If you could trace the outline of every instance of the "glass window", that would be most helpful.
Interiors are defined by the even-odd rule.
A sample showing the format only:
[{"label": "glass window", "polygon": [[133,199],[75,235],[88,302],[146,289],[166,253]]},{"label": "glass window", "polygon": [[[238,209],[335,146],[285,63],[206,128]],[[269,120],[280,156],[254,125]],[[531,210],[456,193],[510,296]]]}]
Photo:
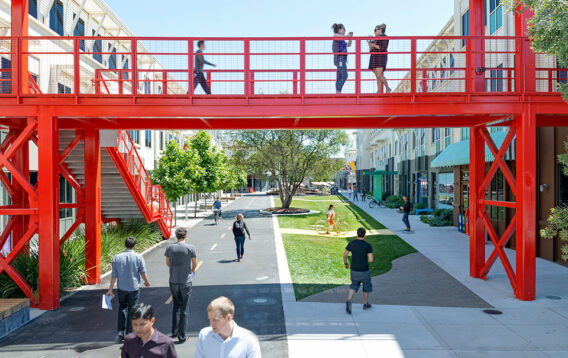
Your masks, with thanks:
[{"label": "glass window", "polygon": [[111,43],[110,45],[109,43],[108,48],[109,52],[113,52],[112,53],[109,57],[108,66],[109,69],[117,69],[117,61],[116,48],[113,48]]},{"label": "glass window", "polygon": [[[74,36],[85,36],[85,25],[84,20],[80,18],[77,23],[74,30]],[[79,46],[80,50],[85,51],[85,43],[84,39],[79,41]],[[75,13],[74,18],[77,16]]]},{"label": "glass window", "polygon": [[[59,199],[60,203],[73,203],[73,189],[71,185],[66,181],[64,177],[60,176],[59,179]],[[73,216],[73,208],[66,208],[64,209],[60,209],[60,219],[69,218]]]},{"label": "glass window", "polygon": [[562,172],[563,167],[560,163],[558,166],[558,200],[558,205],[568,205],[568,176],[564,175],[563,170]]},{"label": "glass window", "polygon": [[439,173],[438,178],[438,197],[437,199],[438,203],[437,208],[442,209],[453,209],[454,197],[454,172],[450,173]]},{"label": "glass window", "polygon": [[64,35],[64,9],[62,1],[55,1],[52,6],[50,10],[50,27],[53,31],[62,36]]},{"label": "glass window", "polygon": [[469,137],[470,129],[468,128],[462,128],[461,131],[462,138],[460,139],[465,140],[469,139]]},{"label": "glass window", "polygon": [[[503,71],[501,70],[491,70],[490,73],[490,78],[491,76],[490,83],[491,83],[490,90],[492,92],[503,92]],[[499,68],[503,68],[503,64],[501,64],[496,67]]]},{"label": "glass window", "polygon": [[[499,201],[504,201],[504,178],[501,170],[498,170],[491,182],[490,188],[487,194],[488,200]],[[504,208],[499,206],[486,206],[486,211],[489,213],[490,219],[494,220],[503,221],[504,219]]]},{"label": "glass window", "polygon": [[29,8],[28,9],[28,14],[37,19],[38,15],[38,5],[37,0],[29,0],[28,3]]},{"label": "glass window", "polygon": [[60,83],[58,83],[58,94],[70,94],[71,92],[71,88]]},{"label": "glass window", "polygon": [[[11,89],[11,71],[9,71],[11,69],[11,62],[8,58],[1,57],[0,65],[0,69],[4,70],[0,71],[0,93],[10,93]],[[8,71],[3,71],[7,69]]]},{"label": "glass window", "polygon": [[150,130],[146,130],[145,133],[145,146],[149,148],[153,147],[152,146],[152,132]]},{"label": "glass window", "polygon": [[490,4],[490,34],[493,34],[502,27],[502,7],[500,4],[500,0],[489,0]]},{"label": "glass window", "polygon": [[133,142],[139,144],[139,131],[137,130],[129,130],[128,132]]},{"label": "glass window", "polygon": [[[100,40],[95,40],[93,46],[93,59],[94,59],[100,63],[102,63],[102,53],[101,55],[102,49],[102,40],[98,39]],[[95,36],[96,32],[94,29],[92,32],[93,36]]]},{"label": "glass window", "polygon": [[[467,10],[462,16],[462,36],[469,36],[469,10]],[[466,45],[466,41],[464,39],[462,42],[462,46],[464,46]]]},{"label": "glass window", "polygon": [[453,55],[454,54],[450,54],[450,65],[451,71],[450,69],[450,74],[451,76],[454,72],[453,68],[455,67],[455,59]]}]

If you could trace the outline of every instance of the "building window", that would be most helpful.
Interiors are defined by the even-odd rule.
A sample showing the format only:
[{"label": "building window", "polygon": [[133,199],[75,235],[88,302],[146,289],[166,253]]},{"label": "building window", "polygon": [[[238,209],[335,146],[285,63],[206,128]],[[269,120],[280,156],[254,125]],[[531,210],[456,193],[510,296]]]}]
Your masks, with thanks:
[{"label": "building window", "polygon": [[145,133],[145,146],[149,148],[153,147],[152,146],[152,132],[150,130],[146,130]]},{"label": "building window", "polygon": [[[100,63],[102,63],[102,40],[99,39],[94,41],[93,50],[93,59],[94,59]],[[96,31],[94,29],[92,32],[94,37],[96,35]]]},{"label": "building window", "polygon": [[[558,71],[557,75],[558,81],[559,83],[566,84],[568,83],[568,71],[564,70],[565,71]],[[563,67],[557,59],[557,68],[560,69],[565,69]]]},{"label": "building window", "polygon": [[38,5],[37,0],[29,0],[28,3],[29,8],[28,9],[28,14],[37,19],[38,15]]},{"label": "building window", "polygon": [[0,71],[0,93],[2,93],[6,94],[11,92],[11,62],[9,59],[2,57],[0,63],[0,69],[2,69],[2,71]]},{"label": "building window", "polygon": [[439,173],[438,178],[438,196],[437,200],[438,202],[437,209],[453,209],[454,197],[454,173]]},{"label": "building window", "polygon": [[562,164],[559,164],[557,169],[558,173],[558,205],[568,205],[568,176],[563,174],[563,168]]},{"label": "building window", "polygon": [[500,3],[500,0],[489,0],[490,6],[490,32],[491,36],[493,34],[502,27],[502,7]]},{"label": "building window", "polygon": [[455,59],[453,55],[454,54],[450,54],[450,74],[451,76],[454,72],[455,64]]},{"label": "building window", "polygon": [[[469,10],[467,10],[462,16],[462,36],[469,36]],[[462,46],[466,46],[466,42],[465,38],[462,42]]]},{"label": "building window", "polygon": [[[490,91],[493,92],[503,92],[503,71],[501,70],[491,70],[490,73],[490,78],[491,76],[490,83]],[[503,68],[503,64],[501,64],[496,67],[499,68]]]},{"label": "building window", "polygon": [[445,147],[448,147],[450,145],[451,141],[451,129],[449,128],[445,128],[444,133],[445,131]]},{"label": "building window", "polygon": [[59,94],[71,94],[71,88],[60,83],[58,83],[57,92]]},{"label": "building window", "polygon": [[441,79],[444,80],[446,76],[446,71],[444,70],[445,66],[446,68],[447,62],[446,58],[443,58],[441,66],[442,69],[441,74]]},{"label": "building window", "polygon": [[128,132],[131,138],[134,143],[139,144],[139,131],[137,130],[129,130]]},{"label": "building window", "polygon": [[[61,175],[59,178],[59,199],[60,203],[73,203],[73,189],[71,185]],[[60,209],[60,219],[68,218],[73,217],[73,208],[66,208],[64,209]]]},{"label": "building window", "polygon": [[[124,59],[124,55],[123,57],[123,61],[124,65],[123,64],[123,69],[128,70],[129,68],[129,61],[128,59]],[[122,77],[124,80],[128,80],[129,78],[129,74],[126,70],[124,73],[123,71]]]},{"label": "building window", "polygon": [[116,48],[113,48],[111,44],[109,44],[108,47],[109,52],[113,53],[109,56],[108,64],[108,68],[111,69],[117,69],[117,61]]},{"label": "building window", "polygon": [[[79,18],[76,25],[74,29],[74,36],[85,36],[85,24],[83,19]],[[79,40],[79,46],[80,50],[85,51],[85,41],[83,40]],[[74,14],[74,18],[78,15]]]},{"label": "building window", "polygon": [[[491,182],[490,189],[487,194],[488,200],[499,201],[504,201],[504,177],[501,171],[502,170],[498,170]],[[497,206],[486,206],[486,210],[490,215],[490,219],[501,221],[505,220],[504,219],[504,208]]]},{"label": "building window", "polygon": [[469,135],[470,131],[469,128],[462,128],[461,131],[461,139],[463,140],[467,140],[469,139]]},{"label": "building window", "polygon": [[62,36],[64,35],[64,9],[62,1],[55,1],[52,6],[50,12],[50,27],[53,31]]}]

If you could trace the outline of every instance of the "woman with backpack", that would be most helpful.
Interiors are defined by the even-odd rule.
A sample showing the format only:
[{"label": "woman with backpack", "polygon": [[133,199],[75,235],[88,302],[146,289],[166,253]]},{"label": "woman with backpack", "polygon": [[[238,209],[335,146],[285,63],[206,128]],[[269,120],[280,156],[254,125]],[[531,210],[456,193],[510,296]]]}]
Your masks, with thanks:
[{"label": "woman with backpack", "polygon": [[234,239],[236,244],[237,262],[240,262],[244,255],[245,232],[247,234],[250,241],[251,239],[250,233],[244,219],[243,215],[239,213],[236,217],[236,219],[233,224],[232,230],[234,235]]}]

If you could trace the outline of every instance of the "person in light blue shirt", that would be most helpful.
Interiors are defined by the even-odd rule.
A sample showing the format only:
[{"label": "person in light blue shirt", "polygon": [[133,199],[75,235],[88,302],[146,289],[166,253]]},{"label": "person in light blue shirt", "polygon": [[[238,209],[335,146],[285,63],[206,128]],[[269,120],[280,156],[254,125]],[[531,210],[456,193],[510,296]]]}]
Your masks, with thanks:
[{"label": "person in light blue shirt", "polygon": [[219,210],[219,215],[221,218],[222,214],[222,204],[218,196],[213,204],[213,211],[218,210]]},{"label": "person in light blue shirt", "polygon": [[210,326],[202,329],[200,332],[196,349],[196,358],[261,358],[261,353],[259,343],[257,337],[250,331],[237,325],[233,319],[234,313],[234,305],[230,299],[222,296],[217,298],[210,303],[207,308]]}]

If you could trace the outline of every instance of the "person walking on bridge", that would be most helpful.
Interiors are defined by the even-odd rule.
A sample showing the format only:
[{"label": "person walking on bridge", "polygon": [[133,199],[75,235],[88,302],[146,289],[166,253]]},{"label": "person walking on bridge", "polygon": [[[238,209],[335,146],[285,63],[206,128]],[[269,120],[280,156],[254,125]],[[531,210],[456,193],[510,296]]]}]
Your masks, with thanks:
[{"label": "person walking on bridge", "polygon": [[178,227],[175,232],[177,242],[170,244],[165,250],[166,264],[169,268],[169,284],[173,302],[172,325],[172,337],[177,337],[180,343],[187,341],[186,332],[187,321],[189,310],[189,305],[192,289],[192,277],[194,276],[197,264],[196,253],[195,247],[186,243],[187,231],[184,227]]},{"label": "person walking on bridge", "polygon": [[[351,40],[347,41],[343,40],[334,40],[332,46],[332,51],[334,55],[334,64],[337,68],[336,87],[336,93],[340,94],[345,83],[348,77],[347,62],[348,53],[347,48],[351,46],[352,42]],[[335,36],[345,36],[345,28],[343,24],[334,23],[332,26],[333,31]],[[353,32],[349,32],[348,36],[353,36]]]},{"label": "person walking on bridge", "polygon": [[374,35],[378,37],[378,39],[368,41],[369,47],[371,53],[369,65],[369,69],[373,71],[377,79],[377,93],[382,93],[383,84],[386,89],[386,93],[390,93],[391,89],[388,85],[388,83],[384,75],[384,71],[386,70],[388,57],[387,52],[389,40],[385,39],[381,39],[379,38],[387,35],[385,34],[386,28],[386,24],[376,25],[374,31]]},{"label": "person walking on bridge", "polygon": [[247,226],[244,220],[244,216],[240,213],[236,215],[236,219],[233,224],[232,230],[234,235],[234,239],[236,244],[237,262],[240,262],[244,255],[245,232],[248,236],[249,240],[251,240],[251,236]]},{"label": "person walking on bridge", "polygon": [[199,83],[207,95],[211,95],[211,91],[208,83],[204,75],[203,69],[204,65],[208,65],[216,67],[216,65],[205,60],[203,53],[205,49],[205,41],[201,40],[198,43],[198,49],[195,53],[194,66],[194,92],[197,87]]}]

